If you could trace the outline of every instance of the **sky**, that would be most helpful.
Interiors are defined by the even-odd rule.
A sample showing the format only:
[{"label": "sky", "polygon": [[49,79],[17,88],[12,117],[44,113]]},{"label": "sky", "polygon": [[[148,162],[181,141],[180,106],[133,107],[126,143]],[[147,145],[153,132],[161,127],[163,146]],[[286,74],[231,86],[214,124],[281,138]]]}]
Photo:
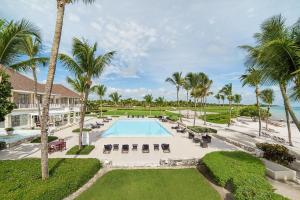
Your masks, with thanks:
[{"label": "sky", "polygon": [[[102,0],[96,0],[93,5],[85,5],[81,3],[66,6],[60,52],[70,54],[72,45],[72,37],[85,38],[91,43],[98,42],[98,55],[111,51],[116,51],[117,53],[112,62],[105,70],[101,77],[93,80],[93,84],[103,84],[107,86],[108,90],[107,94],[117,90],[125,98],[130,97],[140,99],[147,94],[152,94],[155,98],[163,95],[166,99],[173,100],[177,97],[175,87],[164,81],[174,72],[180,71],[184,75],[190,72],[204,72],[213,80],[212,91],[216,94],[226,83],[232,83],[234,93],[242,94],[242,103],[250,104],[255,102],[254,88],[242,87],[239,78],[245,72],[245,52],[237,47],[241,45],[254,44],[253,34],[259,31],[260,24],[266,19],[274,15],[282,14],[286,19],[286,24],[291,25],[297,21],[300,16],[300,0],[294,0],[187,0]],[[45,55],[49,54],[53,38],[56,13],[56,0],[1,0],[0,9],[0,17],[9,20],[15,20],[28,19],[41,29]],[[73,76],[58,63],[55,79],[55,83],[61,83],[68,87],[65,76]],[[39,69],[38,78],[40,82],[45,82],[47,73],[47,67]],[[271,86],[276,92],[275,104],[283,104],[277,86]],[[186,99],[186,92],[180,91],[180,99]],[[212,103],[218,102],[211,96],[208,101]],[[98,98],[93,94],[90,98]]]}]

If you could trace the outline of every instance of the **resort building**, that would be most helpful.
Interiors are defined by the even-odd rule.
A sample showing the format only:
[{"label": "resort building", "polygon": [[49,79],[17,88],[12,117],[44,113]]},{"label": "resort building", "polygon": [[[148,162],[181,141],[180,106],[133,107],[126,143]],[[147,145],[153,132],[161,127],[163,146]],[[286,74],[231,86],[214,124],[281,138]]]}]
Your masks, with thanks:
[{"label": "resort building", "polygon": [[[38,94],[38,98],[35,97],[34,92],[34,81],[26,76],[19,73],[12,69],[5,68],[0,66],[0,69],[3,69],[10,77],[10,81],[13,88],[12,93],[11,101],[15,103],[16,107],[11,113],[6,116],[4,121],[0,123],[0,128],[6,128],[10,127],[17,128],[31,128],[36,127],[40,125],[38,121],[38,102],[40,103],[40,107],[42,107],[42,99],[44,94],[45,84],[38,83],[37,88]],[[80,104],[79,94],[67,88],[61,84],[53,84],[52,92],[51,97],[49,115],[49,126],[63,126],[77,122],[79,118]]]}]

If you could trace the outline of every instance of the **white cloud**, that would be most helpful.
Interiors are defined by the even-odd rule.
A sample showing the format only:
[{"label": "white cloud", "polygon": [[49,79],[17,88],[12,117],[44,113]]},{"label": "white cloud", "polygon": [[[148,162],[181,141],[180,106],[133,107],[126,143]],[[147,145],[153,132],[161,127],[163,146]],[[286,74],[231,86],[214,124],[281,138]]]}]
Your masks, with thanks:
[{"label": "white cloud", "polygon": [[79,16],[76,15],[72,13],[69,13],[67,17],[70,21],[77,22],[81,21],[80,20]]}]

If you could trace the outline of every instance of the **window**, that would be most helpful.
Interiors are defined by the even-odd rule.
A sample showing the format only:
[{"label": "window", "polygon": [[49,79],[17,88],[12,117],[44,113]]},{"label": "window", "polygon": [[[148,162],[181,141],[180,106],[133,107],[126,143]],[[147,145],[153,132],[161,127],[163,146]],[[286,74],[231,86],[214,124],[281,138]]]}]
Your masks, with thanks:
[{"label": "window", "polygon": [[29,115],[25,114],[21,114],[23,115],[15,115],[11,116],[11,119],[12,127],[20,126],[24,126],[28,124],[28,119]]},{"label": "window", "polygon": [[18,104],[28,104],[29,102],[29,95],[27,94],[18,94]]}]

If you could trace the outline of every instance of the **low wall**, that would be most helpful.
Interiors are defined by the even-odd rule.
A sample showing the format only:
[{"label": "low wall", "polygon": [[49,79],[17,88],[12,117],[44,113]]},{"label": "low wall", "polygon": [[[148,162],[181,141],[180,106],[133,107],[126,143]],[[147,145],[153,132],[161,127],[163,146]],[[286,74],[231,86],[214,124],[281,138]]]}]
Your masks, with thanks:
[{"label": "low wall", "polygon": [[296,171],[293,170],[286,167],[270,161],[265,159],[261,159],[264,163],[266,167],[266,174],[272,178],[276,180],[281,180],[288,181],[286,180],[295,181],[296,179]]}]

